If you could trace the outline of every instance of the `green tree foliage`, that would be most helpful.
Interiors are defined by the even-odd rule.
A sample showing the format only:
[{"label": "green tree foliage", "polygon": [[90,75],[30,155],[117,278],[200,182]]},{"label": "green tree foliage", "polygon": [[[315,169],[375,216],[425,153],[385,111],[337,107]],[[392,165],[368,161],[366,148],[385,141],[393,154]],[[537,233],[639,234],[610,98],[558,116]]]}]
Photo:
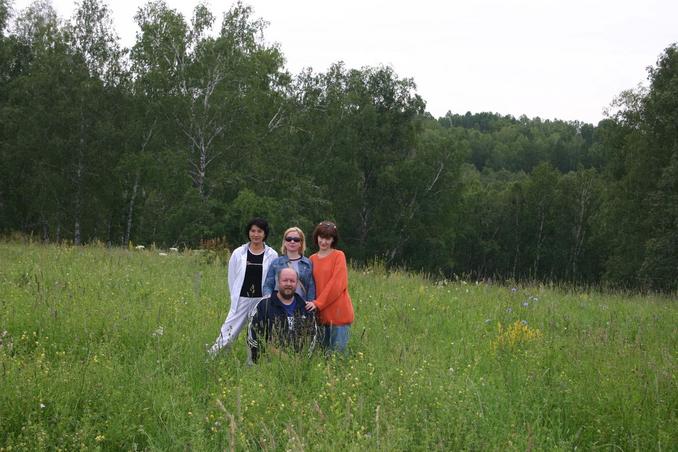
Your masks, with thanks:
[{"label": "green tree foliage", "polygon": [[464,115],[457,115],[449,113],[444,117],[439,119],[439,124],[445,128],[457,128],[467,131],[470,148],[470,161],[481,171],[486,167],[496,170],[504,169],[529,172],[542,162],[548,162],[562,173],[575,170],[580,166],[591,167],[595,162],[589,151],[594,141],[593,126],[575,121],[571,122],[530,119],[524,116],[517,120],[510,115],[504,116],[492,113],[473,114],[469,112]]},{"label": "green tree foliage", "polygon": [[669,46],[649,73],[649,87],[623,92],[614,105],[616,112],[596,125],[484,112],[431,118],[412,78],[400,78],[390,66],[349,68],[339,61],[323,73],[309,68],[294,76],[285,71],[282,50],[264,39],[266,24],[250,7],[238,2],[219,19],[202,3],[188,19],[161,0],[149,1],[136,11],[137,39],[131,50],[120,48],[107,5],[101,0],[80,0],[70,21],[60,20],[48,2],[38,1],[12,19],[8,0],[0,0],[0,232],[22,231],[46,240],[82,243],[97,240],[126,246],[129,242],[196,246],[204,238],[223,237],[233,246],[243,240],[242,225],[253,215],[269,218],[272,244],[287,226],[299,225],[309,233],[318,221],[329,218],[338,222],[347,255],[362,263],[378,258],[387,265],[405,266],[434,274],[614,285],[655,290],[675,290],[678,279],[678,104],[677,46]]},{"label": "green tree foliage", "polygon": [[[48,239],[50,223],[59,230],[64,209],[66,183],[62,175],[65,169],[69,124],[71,87],[77,71],[70,67],[71,62],[65,37],[58,27],[57,15],[48,3],[35,3],[21,14],[15,21],[16,34],[12,36],[10,45],[16,50],[15,63],[18,70],[6,81],[6,100],[2,109],[4,165],[7,203],[3,206],[10,212],[5,218],[5,228],[22,230],[39,231]],[[60,116],[54,116],[52,112],[61,112]]]},{"label": "green tree foliage", "polygon": [[399,79],[390,67],[354,69],[348,71],[341,62],[332,66],[326,74],[303,73],[298,80],[297,113],[293,126],[304,163],[303,168],[313,174],[317,184],[325,188],[333,207],[334,217],[342,226],[344,239],[353,256],[359,259],[381,256],[388,261],[402,261],[406,241],[402,241],[416,226],[422,206],[430,199],[436,204],[434,195],[455,171],[458,165],[454,160],[455,151],[442,143],[419,151],[416,138],[420,135],[424,102],[416,93],[416,87],[411,79]]},{"label": "green tree foliage", "polygon": [[[163,217],[162,210],[173,210],[170,221],[179,221],[167,231],[188,230],[188,234],[173,239],[184,242],[194,242],[198,238],[224,232],[212,221],[237,197],[243,185],[255,179],[248,174],[261,174],[262,148],[271,145],[267,140],[283,120],[284,88],[289,79],[281,70],[282,56],[276,47],[267,46],[263,40],[264,21],[252,19],[252,9],[239,3],[226,13],[217,37],[209,35],[216,19],[203,4],[196,7],[192,21],[188,25],[182,15],[159,1],[149,3],[138,12],[136,19],[142,33],[132,52],[133,66],[137,74],[136,95],[148,99],[155,108],[150,114],[145,114],[145,126],[139,132],[141,138],[153,134],[152,128],[162,132],[169,163],[172,168],[162,175],[156,196],[161,211],[153,215]],[[195,228],[185,228],[182,218],[202,219]],[[210,210],[212,214],[195,216],[190,212]],[[171,190],[162,181],[175,181]],[[195,190],[199,196],[181,196]],[[166,240],[162,234],[152,239]]]},{"label": "green tree foliage", "polygon": [[599,226],[602,215],[604,182],[596,170],[591,168],[565,174],[559,181],[558,192],[556,233],[554,238],[555,242],[562,245],[553,254],[554,264],[560,271],[554,274],[560,279],[576,282],[593,283],[600,281],[604,266],[604,258],[607,248],[607,238],[601,236]]},{"label": "green tree foliage", "polygon": [[[6,105],[8,93],[8,84],[13,77],[12,63],[14,59],[15,47],[11,38],[5,35],[9,19],[9,7],[8,0],[0,0],[0,118],[4,118],[5,110],[2,106]],[[7,146],[6,133],[5,127],[0,125],[0,231],[6,228],[15,214],[10,212],[10,200],[9,198],[12,188],[9,184],[11,170],[10,169],[11,163],[9,159],[9,150]]]},{"label": "green tree foliage", "polygon": [[678,160],[678,49],[675,44],[666,49],[659,59],[656,66],[649,69],[650,87],[646,90],[624,92],[617,102],[621,108],[614,118],[618,125],[614,132],[618,162],[612,161],[609,170],[613,183],[609,195],[611,207],[608,222],[616,229],[607,266],[606,277],[615,284],[644,287],[650,289],[664,289],[675,290],[678,286],[678,174],[677,166]]},{"label": "green tree foliage", "polygon": [[409,159],[404,160],[397,165],[390,188],[395,203],[389,206],[391,213],[385,212],[385,219],[393,225],[395,234],[391,239],[387,254],[388,262],[403,263],[410,267],[440,274],[447,274],[458,267],[453,253],[457,231],[456,225],[459,221],[459,206],[461,202],[461,167],[468,154],[468,144],[462,133],[456,130],[438,128],[434,121],[426,121],[416,143]]}]

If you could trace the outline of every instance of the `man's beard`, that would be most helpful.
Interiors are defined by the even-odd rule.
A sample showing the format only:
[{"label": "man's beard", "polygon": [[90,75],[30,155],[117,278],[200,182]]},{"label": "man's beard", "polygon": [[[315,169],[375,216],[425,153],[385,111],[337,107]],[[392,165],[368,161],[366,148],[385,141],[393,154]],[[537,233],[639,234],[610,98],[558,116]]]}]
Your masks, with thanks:
[{"label": "man's beard", "polygon": [[290,289],[289,292],[287,290],[283,291],[284,290],[279,291],[279,293],[282,299],[289,301],[293,299],[294,295],[294,290]]}]

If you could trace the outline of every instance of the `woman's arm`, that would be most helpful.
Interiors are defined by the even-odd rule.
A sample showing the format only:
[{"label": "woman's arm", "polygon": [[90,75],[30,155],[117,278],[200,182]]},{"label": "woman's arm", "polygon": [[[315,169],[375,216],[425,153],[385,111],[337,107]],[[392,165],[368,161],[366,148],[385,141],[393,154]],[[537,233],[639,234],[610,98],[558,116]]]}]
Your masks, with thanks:
[{"label": "woman's arm", "polygon": [[348,274],[345,256],[342,252],[337,250],[335,253],[336,254],[331,277],[326,286],[317,297],[314,303],[317,309],[321,311],[332,305],[340,297],[342,293],[346,291],[348,286]]},{"label": "woman's arm", "polygon": [[240,246],[232,253],[229,260],[228,271],[228,281],[229,291],[233,293],[234,286],[236,282],[236,278],[239,270],[239,266],[241,259]]},{"label": "woman's arm", "polygon": [[313,274],[313,265],[309,258],[308,262],[309,262],[310,267],[310,274],[309,281],[307,287],[306,299],[309,301],[314,300],[315,300],[316,296],[316,288],[314,279]]},{"label": "woman's arm", "polygon": [[276,283],[276,279],[278,271],[277,270],[279,257],[274,260],[269,267],[266,273],[264,282],[262,290],[262,295],[265,297],[270,296],[275,288]]}]

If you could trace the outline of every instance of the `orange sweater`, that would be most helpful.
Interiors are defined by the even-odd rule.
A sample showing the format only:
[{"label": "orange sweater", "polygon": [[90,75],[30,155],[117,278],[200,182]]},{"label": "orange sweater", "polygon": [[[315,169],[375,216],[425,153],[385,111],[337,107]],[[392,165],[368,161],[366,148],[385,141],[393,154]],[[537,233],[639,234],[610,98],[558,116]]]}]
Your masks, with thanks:
[{"label": "orange sweater", "polygon": [[332,253],[322,258],[315,254],[309,257],[313,265],[313,275],[316,287],[316,298],[315,303],[318,310],[320,323],[339,326],[351,324],[354,319],[354,309],[348,291],[348,274],[346,260],[344,253],[335,249]]}]

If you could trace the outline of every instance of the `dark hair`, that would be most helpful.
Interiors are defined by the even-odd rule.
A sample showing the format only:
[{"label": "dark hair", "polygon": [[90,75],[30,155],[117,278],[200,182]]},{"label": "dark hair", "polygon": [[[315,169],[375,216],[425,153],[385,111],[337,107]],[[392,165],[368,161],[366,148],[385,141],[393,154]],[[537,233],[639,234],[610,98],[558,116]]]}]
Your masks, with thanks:
[{"label": "dark hair", "polygon": [[246,236],[249,240],[249,232],[252,226],[256,226],[264,231],[264,242],[267,238],[269,233],[269,226],[266,220],[262,218],[257,217],[250,220],[247,224],[245,231]]},{"label": "dark hair", "polygon": [[332,238],[334,239],[331,245],[332,248],[336,248],[339,241],[339,238],[336,225],[332,222],[328,221],[323,221],[316,226],[313,232],[313,241],[316,246],[318,246],[318,237],[328,238]]}]

